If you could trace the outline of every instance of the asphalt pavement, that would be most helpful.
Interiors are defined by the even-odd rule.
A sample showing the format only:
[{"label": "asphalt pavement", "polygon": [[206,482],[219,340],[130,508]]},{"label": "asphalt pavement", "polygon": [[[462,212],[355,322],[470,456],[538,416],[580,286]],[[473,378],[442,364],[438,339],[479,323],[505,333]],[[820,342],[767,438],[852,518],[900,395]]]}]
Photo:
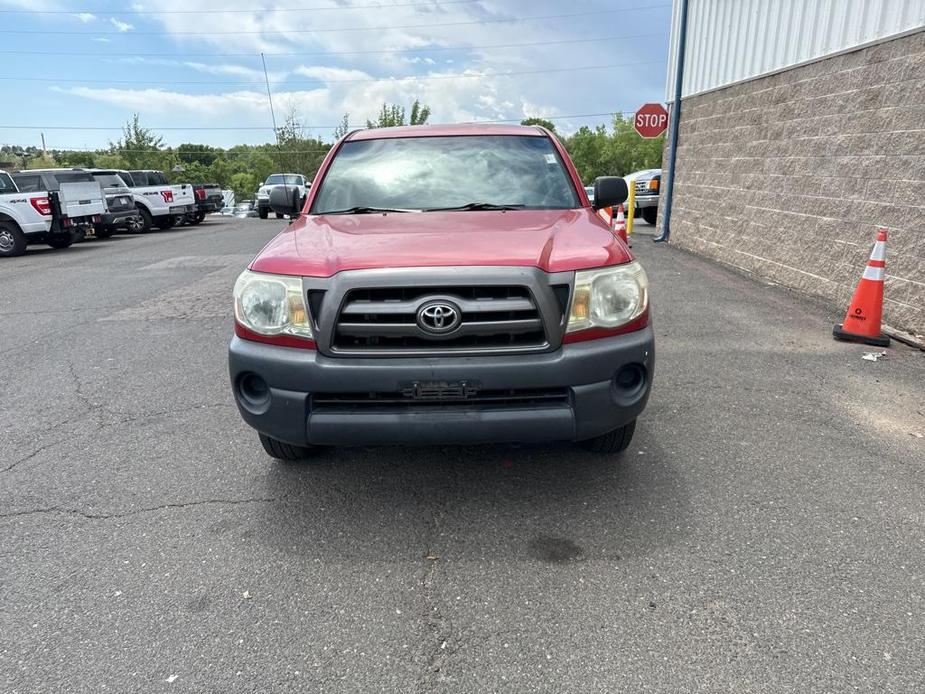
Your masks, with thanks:
[{"label": "asphalt pavement", "polygon": [[232,404],[225,351],[231,330],[231,287],[238,272],[282,224],[275,220],[211,218],[200,227],[87,242],[62,252],[38,247],[0,267],[0,692],[737,692],[923,692],[925,682],[925,353],[897,344],[877,363],[861,359],[869,348],[832,341],[830,329],[840,316],[830,308],[638,235],[633,245],[651,278],[658,357],[652,398],[623,459],[601,458],[570,445],[352,449],[327,451],[309,465],[271,462]]}]

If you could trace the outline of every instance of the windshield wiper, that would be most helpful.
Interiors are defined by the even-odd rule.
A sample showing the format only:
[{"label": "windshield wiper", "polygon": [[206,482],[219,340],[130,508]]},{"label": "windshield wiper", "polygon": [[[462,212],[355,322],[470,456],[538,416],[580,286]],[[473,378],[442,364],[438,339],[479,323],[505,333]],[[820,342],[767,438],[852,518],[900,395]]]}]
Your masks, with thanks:
[{"label": "windshield wiper", "polygon": [[496,204],[484,202],[473,202],[463,205],[450,207],[432,208],[426,208],[424,212],[445,211],[474,211],[487,210],[491,211],[496,210],[514,210],[524,208],[525,204]]},{"label": "windshield wiper", "polygon": [[385,207],[355,206],[355,207],[339,210],[326,211],[319,214],[331,215],[362,214],[393,213],[397,213],[420,212],[420,210],[414,209],[391,208]]}]

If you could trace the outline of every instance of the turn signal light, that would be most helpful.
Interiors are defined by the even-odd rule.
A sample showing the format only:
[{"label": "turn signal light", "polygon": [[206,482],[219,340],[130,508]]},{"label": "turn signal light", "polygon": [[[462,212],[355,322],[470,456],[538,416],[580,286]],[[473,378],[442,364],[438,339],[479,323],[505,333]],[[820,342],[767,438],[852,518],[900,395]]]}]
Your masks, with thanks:
[{"label": "turn signal light", "polygon": [[659,188],[659,179],[653,179],[648,182],[648,189],[657,191]]}]

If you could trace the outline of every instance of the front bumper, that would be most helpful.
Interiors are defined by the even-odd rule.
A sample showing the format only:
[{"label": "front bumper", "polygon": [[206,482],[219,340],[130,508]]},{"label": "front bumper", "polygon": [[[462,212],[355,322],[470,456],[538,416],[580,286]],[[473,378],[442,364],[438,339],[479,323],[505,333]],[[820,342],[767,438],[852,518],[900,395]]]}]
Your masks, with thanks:
[{"label": "front bumper", "polygon": [[[651,327],[625,335],[565,345],[554,352],[497,356],[421,358],[329,358],[316,351],[273,346],[233,337],[229,349],[229,366],[234,395],[243,419],[253,428],[273,438],[296,445],[355,445],[520,442],[544,442],[587,439],[609,432],[635,419],[646,408],[654,367],[654,341]],[[409,382],[475,382],[484,391],[527,389],[564,389],[568,396],[562,401],[511,406],[478,405],[465,402],[425,403],[412,400],[398,404],[316,405],[312,394],[345,393],[400,393]],[[615,387],[613,376],[631,364],[640,366],[645,379],[638,387],[628,390]],[[250,373],[258,376],[267,384],[267,397],[259,402],[242,395],[242,385]]]},{"label": "front bumper", "polygon": [[637,209],[641,209],[653,207],[658,207],[659,201],[659,195],[636,195],[634,199],[635,207]]},{"label": "front bumper", "polygon": [[269,209],[269,196],[264,197],[262,196],[257,196],[256,199],[257,206],[260,207]]}]

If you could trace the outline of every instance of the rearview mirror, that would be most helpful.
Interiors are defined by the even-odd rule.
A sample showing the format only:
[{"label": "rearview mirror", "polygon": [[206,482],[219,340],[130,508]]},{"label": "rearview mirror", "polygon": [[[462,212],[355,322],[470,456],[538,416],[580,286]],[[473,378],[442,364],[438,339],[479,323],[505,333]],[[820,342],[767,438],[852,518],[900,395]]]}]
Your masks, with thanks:
[{"label": "rearview mirror", "polygon": [[297,217],[301,212],[301,199],[298,187],[278,186],[271,190],[269,198],[269,203],[270,207],[275,213],[290,217]]},{"label": "rearview mirror", "polygon": [[623,178],[614,176],[603,176],[595,179],[594,184],[594,199],[593,208],[597,210],[614,206],[624,202],[627,198],[628,194],[627,184]]}]

